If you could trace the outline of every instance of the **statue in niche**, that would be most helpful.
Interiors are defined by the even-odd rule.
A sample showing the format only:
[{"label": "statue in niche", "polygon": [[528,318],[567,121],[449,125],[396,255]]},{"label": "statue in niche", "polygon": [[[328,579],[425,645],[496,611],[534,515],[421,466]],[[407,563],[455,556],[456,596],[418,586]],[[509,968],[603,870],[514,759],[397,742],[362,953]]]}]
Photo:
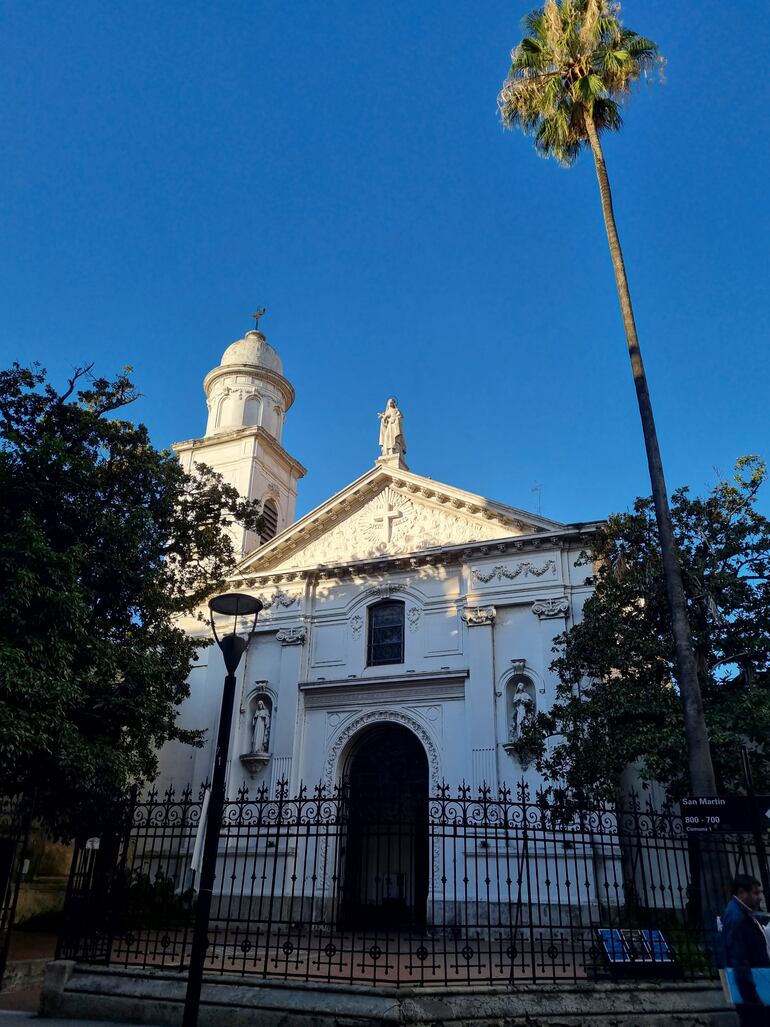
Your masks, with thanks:
[{"label": "statue in niche", "polygon": [[521,740],[525,726],[532,717],[535,711],[535,705],[534,700],[525,681],[519,681],[512,697],[512,715],[510,725],[510,732],[511,740],[515,742]]},{"label": "statue in niche", "polygon": [[406,444],[403,432],[403,416],[397,405],[395,398],[391,397],[387,402],[385,411],[378,414],[380,421],[379,443],[383,457],[394,455],[403,457],[406,453]]},{"label": "statue in niche", "polygon": [[252,753],[263,753],[267,752],[271,719],[270,712],[261,698],[257,703],[253,717],[252,726]]}]

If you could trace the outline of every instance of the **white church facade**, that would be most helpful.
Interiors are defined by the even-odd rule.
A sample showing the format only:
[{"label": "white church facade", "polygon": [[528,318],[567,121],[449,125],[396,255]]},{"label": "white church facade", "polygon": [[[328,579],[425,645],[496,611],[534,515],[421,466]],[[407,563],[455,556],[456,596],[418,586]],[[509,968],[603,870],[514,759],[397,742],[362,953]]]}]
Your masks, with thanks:
[{"label": "white church facade", "polygon": [[[561,524],[409,471],[402,414],[392,398],[381,415],[379,450],[371,468],[298,521],[294,516],[298,483],[306,469],[281,446],[284,419],[295,397],[279,356],[257,327],[229,347],[204,382],[209,412],[205,437],[174,446],[185,467],[197,461],[209,464],[248,497],[260,500],[268,517],[264,539],[240,534],[235,539],[242,558],[230,587],[259,597],[263,604],[256,632],[241,663],[230,744],[229,795],[241,787],[274,789],[284,780],[291,794],[320,782],[331,788],[358,770],[373,788],[395,786],[433,793],[442,784],[497,787],[523,778],[539,784],[536,772],[520,763],[511,747],[527,717],[552,705],[556,682],[549,668],[554,638],[577,620],[590,589],[590,567],[578,559],[589,543],[595,524]],[[179,786],[209,778],[224,670],[216,646],[204,650],[190,677],[191,696],[180,711],[184,727],[207,730],[203,749],[168,745],[161,755],[161,783]],[[190,632],[204,631],[198,622],[189,623]]]},{"label": "white church facade", "polygon": [[[675,815],[647,816],[642,808],[561,808],[543,793],[536,767],[522,764],[515,744],[528,718],[552,707],[557,683],[549,667],[555,638],[579,619],[590,589],[591,566],[581,559],[598,525],[558,523],[409,471],[404,417],[393,397],[384,404],[374,465],[317,508],[295,520],[297,487],[305,468],[281,446],[284,418],[295,397],[278,355],[257,328],[233,344],[204,382],[210,415],[204,436],[175,447],[183,463],[207,462],[247,496],[261,501],[267,514],[261,539],[236,533],[240,561],[227,590],[257,596],[264,605],[237,671],[224,811],[220,823],[206,965],[213,972],[332,983],[469,985],[595,978],[604,968],[601,945],[624,946],[617,929],[629,926],[637,959],[673,965],[667,948],[650,948],[661,908],[684,921],[688,887],[688,842]],[[180,714],[182,727],[206,731],[202,748],[170,744],[160,753],[160,778],[132,810],[116,892],[131,880],[166,897],[170,915],[115,936],[105,957],[103,933],[68,951],[124,964],[179,969],[188,947],[187,904],[197,890],[208,793],[198,786],[211,779],[225,669],[219,648],[202,646]],[[208,639],[207,625],[191,618],[184,628]]]}]

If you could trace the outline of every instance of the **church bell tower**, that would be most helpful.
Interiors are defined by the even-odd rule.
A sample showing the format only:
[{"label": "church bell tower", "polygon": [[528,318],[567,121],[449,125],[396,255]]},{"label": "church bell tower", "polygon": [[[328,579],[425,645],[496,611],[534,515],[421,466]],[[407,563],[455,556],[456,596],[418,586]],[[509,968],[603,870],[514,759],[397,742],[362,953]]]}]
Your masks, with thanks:
[{"label": "church bell tower", "polygon": [[260,500],[267,524],[261,536],[236,526],[233,530],[237,555],[242,557],[284,529],[294,521],[297,483],[307,470],[282,447],[281,440],[285,416],[295,399],[294,389],[284,376],[282,360],[259,329],[259,321],[265,312],[263,308],[254,313],[255,327],[226,349],[218,366],[208,373],[203,384],[208,410],[208,419],[204,437],[175,444],[173,448],[186,470],[190,470],[194,463],[205,463],[217,471],[246,498]]}]

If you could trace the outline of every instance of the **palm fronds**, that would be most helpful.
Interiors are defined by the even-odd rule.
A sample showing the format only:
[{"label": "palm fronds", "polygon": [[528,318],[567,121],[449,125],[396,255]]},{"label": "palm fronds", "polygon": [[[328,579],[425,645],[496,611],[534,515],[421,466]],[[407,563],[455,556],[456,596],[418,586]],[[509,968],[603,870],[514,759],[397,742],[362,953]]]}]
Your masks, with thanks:
[{"label": "palm fronds", "polygon": [[512,52],[510,69],[498,98],[498,107],[503,124],[509,128],[518,127],[534,137],[537,152],[567,165],[572,164],[587,143],[586,118],[590,117],[598,131],[615,131],[623,124],[618,105],[634,83],[660,62],[657,45],[652,41],[624,27],[619,19],[619,6],[611,0],[546,0],[545,6],[529,13],[522,22],[526,35]]}]

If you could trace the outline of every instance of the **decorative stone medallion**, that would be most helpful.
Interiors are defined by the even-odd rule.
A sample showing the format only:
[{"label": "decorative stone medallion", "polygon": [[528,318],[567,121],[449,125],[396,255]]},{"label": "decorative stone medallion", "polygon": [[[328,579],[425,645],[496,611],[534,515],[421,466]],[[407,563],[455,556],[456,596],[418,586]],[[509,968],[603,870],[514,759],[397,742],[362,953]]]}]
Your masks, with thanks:
[{"label": "decorative stone medallion", "polygon": [[496,609],[492,606],[487,607],[467,608],[461,612],[461,618],[469,627],[478,626],[489,625],[493,624],[496,616]]},{"label": "decorative stone medallion", "polygon": [[302,645],[306,640],[306,629],[304,626],[296,627],[279,630],[276,635],[276,639],[283,645]]},{"label": "decorative stone medallion", "polygon": [[550,598],[534,602],[532,608],[532,613],[540,619],[546,619],[560,617],[566,617],[570,610],[570,606],[569,601],[565,598]]}]

